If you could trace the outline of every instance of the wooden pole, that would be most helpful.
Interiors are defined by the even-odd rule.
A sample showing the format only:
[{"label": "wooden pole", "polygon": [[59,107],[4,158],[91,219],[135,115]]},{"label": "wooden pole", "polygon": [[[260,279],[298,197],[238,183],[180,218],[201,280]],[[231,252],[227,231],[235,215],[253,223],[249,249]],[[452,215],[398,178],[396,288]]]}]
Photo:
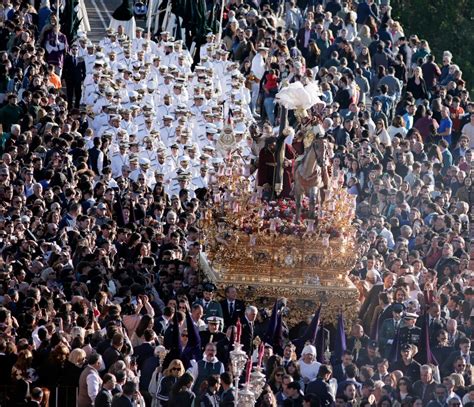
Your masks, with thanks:
[{"label": "wooden pole", "polygon": [[221,5],[220,15],[219,20],[219,29],[216,43],[217,43],[218,46],[220,42],[222,37],[223,27],[222,28],[223,21],[223,17],[225,5],[226,0],[222,0]]},{"label": "wooden pole", "polygon": [[149,41],[151,38],[151,34],[150,36],[151,30],[151,23],[153,14],[153,10],[154,4],[153,0],[149,0],[148,6],[147,19],[147,29],[148,37]]}]

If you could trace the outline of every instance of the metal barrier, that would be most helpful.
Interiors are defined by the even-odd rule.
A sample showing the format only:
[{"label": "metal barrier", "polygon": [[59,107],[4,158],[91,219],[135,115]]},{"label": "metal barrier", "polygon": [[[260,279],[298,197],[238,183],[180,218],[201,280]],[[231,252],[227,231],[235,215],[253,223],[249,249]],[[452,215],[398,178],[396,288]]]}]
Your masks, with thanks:
[{"label": "metal barrier", "polygon": [[[48,407],[77,407],[78,387],[72,386],[60,386],[51,389],[47,388],[50,392]],[[12,399],[13,393],[12,395],[13,386],[9,385],[0,385],[0,407],[7,407],[13,405]]]}]

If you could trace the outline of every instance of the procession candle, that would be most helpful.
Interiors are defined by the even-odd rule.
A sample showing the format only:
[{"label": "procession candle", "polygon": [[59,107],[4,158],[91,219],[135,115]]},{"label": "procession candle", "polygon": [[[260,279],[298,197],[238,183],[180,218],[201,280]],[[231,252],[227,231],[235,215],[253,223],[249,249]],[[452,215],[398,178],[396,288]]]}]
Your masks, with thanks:
[{"label": "procession candle", "polygon": [[262,364],[264,353],[264,345],[262,341],[259,346],[258,357],[258,368],[260,368]]},{"label": "procession candle", "polygon": [[242,330],[242,326],[239,318],[237,321],[236,326],[236,336],[235,341],[236,343],[240,343],[241,334]]},{"label": "procession candle", "polygon": [[252,360],[250,357],[247,362],[246,377],[246,384],[248,384],[250,383],[250,379],[252,367]]}]

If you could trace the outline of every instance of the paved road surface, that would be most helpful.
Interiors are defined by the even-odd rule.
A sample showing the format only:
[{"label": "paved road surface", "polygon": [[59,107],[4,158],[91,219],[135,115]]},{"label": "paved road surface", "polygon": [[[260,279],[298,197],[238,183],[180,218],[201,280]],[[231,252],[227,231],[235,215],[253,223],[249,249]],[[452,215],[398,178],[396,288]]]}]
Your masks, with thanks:
[{"label": "paved road surface", "polygon": [[[122,0],[84,0],[88,15],[91,31],[87,33],[88,37],[92,42],[96,43],[104,37],[107,26],[108,28],[112,13],[121,4]],[[145,21],[141,19],[136,22],[138,26],[145,27]],[[133,5],[133,0],[130,0],[130,4]]]}]

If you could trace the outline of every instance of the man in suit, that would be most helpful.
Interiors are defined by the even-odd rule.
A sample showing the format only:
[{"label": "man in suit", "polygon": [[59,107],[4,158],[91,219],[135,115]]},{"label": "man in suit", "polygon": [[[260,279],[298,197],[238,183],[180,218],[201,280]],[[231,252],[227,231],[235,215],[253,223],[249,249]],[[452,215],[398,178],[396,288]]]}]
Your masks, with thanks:
[{"label": "man in suit", "polygon": [[[436,344],[436,337],[438,332],[442,329],[446,329],[446,321],[441,316],[441,310],[440,305],[436,303],[432,303],[428,311],[429,315],[428,319],[430,343],[433,345]],[[422,324],[423,319],[418,320],[418,325]]]},{"label": "man in suit", "polygon": [[220,407],[235,407],[235,389],[233,386],[233,378],[230,372],[225,372],[220,375],[221,381],[222,392],[220,398]]},{"label": "man in suit", "polygon": [[102,387],[97,396],[94,403],[94,407],[112,407],[112,389],[114,389],[116,385],[116,377],[112,374],[108,373],[103,376],[103,383]]},{"label": "man in suit", "polygon": [[347,377],[346,372],[346,368],[353,363],[353,356],[351,352],[349,351],[344,351],[343,355],[342,356],[342,363],[339,364],[335,366],[333,376],[336,380],[337,378],[338,383],[344,381]]},{"label": "man in suit", "polygon": [[463,338],[459,340],[459,350],[452,352],[446,360],[442,365],[441,372],[443,377],[453,373],[453,366],[454,362],[458,357],[462,357],[466,365],[470,365],[474,364],[474,352],[470,351],[471,347],[471,342],[469,338]]},{"label": "man in suit", "polygon": [[206,283],[203,287],[203,298],[198,299],[195,303],[201,305],[203,308],[204,313],[203,318],[206,323],[209,317],[216,317],[223,318],[223,313],[222,309],[221,304],[213,299],[213,296],[216,289],[215,285],[211,283]]},{"label": "man in suit", "polygon": [[43,391],[40,387],[36,387],[31,390],[30,396],[30,400],[27,402],[26,407],[40,407],[43,397]]},{"label": "man in suit", "polygon": [[112,338],[111,347],[107,348],[103,355],[104,362],[107,369],[117,361],[119,360],[123,360],[123,356],[121,351],[124,344],[124,337],[122,333],[116,332]]},{"label": "man in suit", "polygon": [[173,318],[174,312],[174,308],[168,306],[163,309],[163,314],[159,317],[155,319],[154,328],[153,328],[157,335],[164,335]]},{"label": "man in suit", "polygon": [[258,311],[256,307],[252,306],[247,306],[245,313],[245,317],[241,320],[242,327],[241,342],[243,346],[243,350],[250,356],[253,350],[254,330],[254,326]]},{"label": "man in suit", "polygon": [[137,385],[131,381],[127,381],[122,387],[122,393],[119,397],[114,398],[111,406],[114,407],[133,407],[134,405],[133,401],[135,395],[138,391]]},{"label": "man in suit", "polygon": [[[67,96],[68,106],[71,107],[79,108],[82,92],[82,85],[86,75],[86,67],[83,58],[80,58],[78,54],[78,45],[76,44],[71,47],[71,53],[65,56],[63,72],[62,76],[66,83],[67,91]],[[74,99],[74,105],[72,104]]]},{"label": "man in suit", "polygon": [[457,348],[458,343],[461,338],[465,338],[466,336],[463,332],[459,331],[457,321],[456,319],[448,319],[446,323],[446,330],[448,334],[448,345],[454,348]]},{"label": "man in suit", "polygon": [[132,354],[136,357],[137,365],[138,369],[141,370],[144,362],[149,358],[154,356],[154,348],[156,335],[153,329],[146,329],[143,334],[144,342],[140,345],[134,348],[134,353]]},{"label": "man in suit", "polygon": [[400,304],[394,304],[392,308],[392,318],[384,320],[381,326],[378,334],[378,338],[379,342],[380,352],[383,357],[388,357],[396,332],[401,326],[401,318],[403,310],[403,306]]},{"label": "man in suit", "polygon": [[234,286],[226,287],[225,292],[226,299],[221,301],[220,304],[222,309],[224,321],[224,329],[232,325],[236,324],[238,318],[243,319],[245,310],[245,306],[243,301],[237,300],[237,291]]},{"label": "man in suit", "polygon": [[317,34],[313,27],[312,28],[313,22],[307,18],[304,23],[304,27],[299,30],[296,37],[297,47],[305,58],[309,53],[309,48],[310,40],[317,40]]},{"label": "man in suit", "polygon": [[356,378],[358,375],[358,370],[355,364],[351,363],[345,369],[345,371],[346,379],[341,382],[338,383],[338,392],[345,388],[348,383],[354,384],[359,393],[362,387],[362,384],[357,381]]},{"label": "man in suit", "polygon": [[427,365],[422,365],[420,368],[420,380],[416,381],[413,385],[413,391],[415,395],[423,401],[423,405],[427,405],[429,401],[433,399],[436,386],[436,383],[433,378],[433,372],[431,366]]},{"label": "man in suit", "polygon": [[395,276],[392,272],[388,272],[383,275],[383,283],[375,285],[372,288],[369,292],[367,297],[361,307],[359,314],[359,318],[363,320],[364,329],[368,332],[370,331],[370,325],[373,319],[375,309],[379,303],[378,297],[381,292],[389,292],[391,291],[395,281]]}]

